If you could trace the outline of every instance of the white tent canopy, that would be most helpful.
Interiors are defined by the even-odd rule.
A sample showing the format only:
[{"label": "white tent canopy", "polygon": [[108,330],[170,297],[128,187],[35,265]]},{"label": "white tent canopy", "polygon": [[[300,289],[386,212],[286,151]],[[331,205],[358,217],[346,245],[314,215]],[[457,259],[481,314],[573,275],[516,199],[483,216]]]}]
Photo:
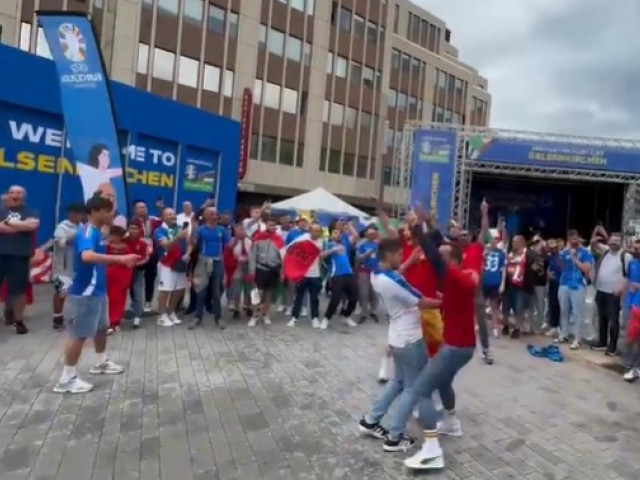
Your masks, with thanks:
[{"label": "white tent canopy", "polygon": [[317,212],[328,213],[336,215],[342,215],[350,217],[357,217],[362,221],[369,221],[370,215],[354,207],[321,187],[319,187],[313,190],[280,202],[272,204],[271,208],[275,210],[285,210],[308,211],[313,210]]}]

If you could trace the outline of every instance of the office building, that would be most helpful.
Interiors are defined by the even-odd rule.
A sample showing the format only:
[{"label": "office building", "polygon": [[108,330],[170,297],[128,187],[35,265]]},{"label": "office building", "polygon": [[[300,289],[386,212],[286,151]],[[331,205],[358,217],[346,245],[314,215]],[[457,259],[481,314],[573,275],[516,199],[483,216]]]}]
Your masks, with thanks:
[{"label": "office building", "polygon": [[408,0],[3,0],[0,4],[0,23],[3,28],[2,41],[45,56],[49,54],[42,33],[33,28],[36,9],[87,11],[92,16],[111,78],[226,116],[240,119],[243,91],[248,88],[253,91],[254,111],[248,174],[239,186],[244,197],[263,195],[277,199],[322,186],[360,207],[371,205],[371,196],[378,196],[384,186],[385,200],[398,197],[391,192],[393,147],[398,145],[405,120],[435,121],[455,124],[488,125],[491,98],[485,80],[476,70],[460,61],[446,23]]}]

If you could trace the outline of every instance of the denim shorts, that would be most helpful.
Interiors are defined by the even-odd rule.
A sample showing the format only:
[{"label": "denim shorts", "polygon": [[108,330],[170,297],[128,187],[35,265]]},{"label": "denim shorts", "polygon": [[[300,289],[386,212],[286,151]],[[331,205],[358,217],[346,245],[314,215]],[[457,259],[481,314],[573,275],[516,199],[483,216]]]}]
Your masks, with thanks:
[{"label": "denim shorts", "polygon": [[106,296],[79,296],[69,295],[65,303],[65,318],[71,328],[71,335],[75,338],[79,339],[92,338],[96,336],[97,332],[108,328],[107,309],[107,300]]}]

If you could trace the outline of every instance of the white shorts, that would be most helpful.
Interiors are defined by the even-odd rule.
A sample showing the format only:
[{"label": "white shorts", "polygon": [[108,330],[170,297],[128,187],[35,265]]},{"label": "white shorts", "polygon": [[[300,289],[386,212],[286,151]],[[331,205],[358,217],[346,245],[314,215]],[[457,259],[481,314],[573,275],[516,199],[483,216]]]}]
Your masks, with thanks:
[{"label": "white shorts", "polygon": [[187,276],[185,272],[176,272],[164,265],[158,263],[158,291],[171,292],[185,289],[187,285]]}]

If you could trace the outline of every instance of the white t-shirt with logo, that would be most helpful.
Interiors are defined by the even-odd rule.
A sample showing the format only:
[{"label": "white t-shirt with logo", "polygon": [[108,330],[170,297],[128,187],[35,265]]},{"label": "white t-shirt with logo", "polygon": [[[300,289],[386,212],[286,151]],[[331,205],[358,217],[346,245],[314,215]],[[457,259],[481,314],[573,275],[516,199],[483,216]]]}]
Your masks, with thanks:
[{"label": "white t-shirt with logo", "polygon": [[373,289],[377,293],[389,316],[388,344],[393,347],[402,348],[423,338],[420,317],[420,313],[418,308],[419,298],[383,273],[377,274],[371,274],[371,281]]}]

